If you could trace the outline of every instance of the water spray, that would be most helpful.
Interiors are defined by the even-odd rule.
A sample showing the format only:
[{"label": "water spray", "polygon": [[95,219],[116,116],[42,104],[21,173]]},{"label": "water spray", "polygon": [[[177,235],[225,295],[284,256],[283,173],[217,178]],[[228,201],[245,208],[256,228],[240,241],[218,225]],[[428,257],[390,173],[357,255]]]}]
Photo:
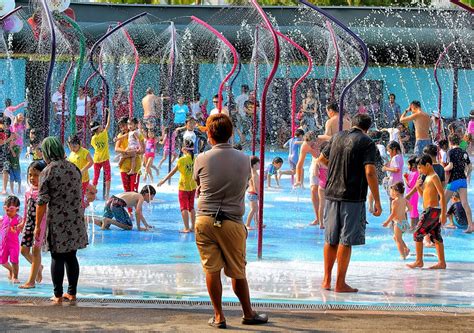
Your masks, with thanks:
[{"label": "water spray", "polygon": [[207,23],[194,16],[190,18],[210,31],[226,45],[230,50],[233,56],[233,65],[231,69],[225,77],[221,82],[219,86],[218,95],[218,106],[219,114],[222,110],[222,92],[224,87],[226,83],[234,73],[237,67],[239,59],[237,52],[234,46],[219,32]]},{"label": "water spray", "polygon": [[48,26],[50,30],[51,46],[49,67],[45,83],[45,86],[43,102],[43,125],[44,123],[43,135],[44,137],[49,136],[49,122],[50,98],[51,84],[52,78],[56,57],[56,37],[53,20],[50,10],[47,4],[47,0],[42,0],[41,3],[44,10],[46,14]]},{"label": "water spray", "polygon": [[443,59],[447,54],[448,53],[450,48],[455,44],[455,41],[453,41],[442,51],[434,67],[434,76],[435,80],[438,90],[438,104],[437,102],[439,116],[437,121],[438,131],[437,136],[440,137],[441,130],[442,98],[442,90],[438,77],[438,69],[439,65]]},{"label": "water spray", "polygon": [[335,100],[335,91],[337,80],[339,75],[340,63],[340,57],[339,50],[337,42],[337,38],[330,22],[331,21],[326,21],[326,25],[328,30],[330,34],[331,40],[335,49],[336,57],[336,63],[334,76],[331,83],[331,87],[330,92],[331,100]]},{"label": "water spray", "polygon": [[126,37],[128,42],[132,48],[133,49],[135,66],[134,69],[130,82],[129,97],[129,117],[133,119],[134,109],[133,94],[134,90],[135,80],[138,73],[140,62],[139,55],[135,45],[129,33],[124,29],[123,30],[124,34]]},{"label": "water spray", "polygon": [[251,0],[252,5],[254,6],[263,20],[273,39],[274,49],[274,60],[272,68],[265,83],[262,93],[261,100],[261,120],[260,127],[261,131],[260,136],[260,177],[259,181],[260,185],[259,198],[258,225],[258,258],[262,259],[263,231],[263,216],[264,194],[264,183],[265,151],[266,121],[266,99],[269,88],[278,68],[280,57],[280,47],[277,35],[270,21],[256,0]]},{"label": "water spray", "polygon": [[310,3],[306,0],[299,0],[299,2],[315,10],[326,18],[334,23],[345,31],[356,40],[360,47],[360,53],[363,59],[364,63],[362,70],[343,88],[341,95],[339,99],[339,114],[340,112],[339,121],[339,129],[341,132],[343,128],[344,108],[344,98],[350,88],[356,83],[364,77],[366,73],[368,68],[369,56],[368,48],[361,38],[358,36],[344,24],[339,20],[330,14],[318,7]]}]

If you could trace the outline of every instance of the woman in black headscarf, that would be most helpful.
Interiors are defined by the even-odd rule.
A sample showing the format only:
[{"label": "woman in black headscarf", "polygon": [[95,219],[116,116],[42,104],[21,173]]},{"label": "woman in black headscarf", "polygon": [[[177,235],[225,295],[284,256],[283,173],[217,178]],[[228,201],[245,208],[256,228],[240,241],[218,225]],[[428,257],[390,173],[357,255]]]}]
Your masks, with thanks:
[{"label": "woman in black headscarf", "polygon": [[[41,172],[39,187],[39,193],[36,214],[36,225],[39,226],[44,214],[47,214],[46,220],[47,230],[46,244],[51,254],[51,274],[54,287],[54,296],[52,300],[56,303],[61,303],[63,299],[74,301],[76,297],[76,292],[79,275],[79,265],[76,255],[77,250],[86,247],[88,242],[86,227],[84,221],[84,210],[81,205],[82,201],[81,172],[75,165],[65,159],[65,150],[57,137],[47,137],[42,144],[43,157],[48,166]],[[66,268],[69,285],[67,293],[63,294],[64,266]],[[36,228],[34,237],[39,237],[41,228]]]}]

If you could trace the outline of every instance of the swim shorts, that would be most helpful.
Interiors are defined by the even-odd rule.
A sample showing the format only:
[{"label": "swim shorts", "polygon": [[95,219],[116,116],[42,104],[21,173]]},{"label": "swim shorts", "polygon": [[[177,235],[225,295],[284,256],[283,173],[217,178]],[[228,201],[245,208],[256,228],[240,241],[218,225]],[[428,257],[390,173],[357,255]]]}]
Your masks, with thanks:
[{"label": "swim shorts", "polygon": [[114,196],[112,196],[107,202],[104,209],[103,217],[107,218],[114,219],[118,222],[132,227],[133,225],[130,217],[125,208],[127,206],[126,202],[122,199]]},{"label": "swim shorts", "polygon": [[203,269],[207,273],[213,273],[221,271],[224,267],[224,272],[228,277],[236,279],[244,279],[246,276],[246,247],[247,231],[245,225],[239,222],[225,219],[221,222],[220,227],[214,226],[215,218],[212,216],[198,216],[196,220],[195,231],[196,244],[199,252]]},{"label": "swim shorts", "polygon": [[155,152],[146,152],[145,155],[146,158],[155,158]]},{"label": "swim shorts", "polygon": [[407,220],[403,220],[401,221],[394,221],[394,225],[395,225],[400,229],[402,233],[405,233],[408,229],[409,231],[410,225]]},{"label": "swim shorts", "polygon": [[429,235],[432,242],[436,241],[442,243],[443,241],[441,234],[441,225],[440,221],[441,209],[437,208],[429,207],[422,212],[420,219],[416,227],[413,235],[415,242],[422,242],[425,235]]},{"label": "swim shorts", "polygon": [[14,182],[19,183],[21,182],[21,169],[16,169],[10,168],[9,172],[10,182]]},{"label": "swim shorts", "polygon": [[463,179],[458,179],[448,183],[446,189],[453,192],[457,192],[459,189],[463,188],[467,188],[467,181],[464,177]]},{"label": "swim shorts", "polygon": [[325,236],[326,243],[333,245],[341,244],[346,246],[361,245],[365,244],[366,216],[365,202],[358,202],[336,201],[326,199],[324,216]]},{"label": "swim shorts", "polygon": [[310,186],[319,186],[319,179],[317,175],[316,174],[315,170],[316,166],[315,162],[312,162],[310,166],[309,173],[310,182]]},{"label": "swim shorts", "polygon": [[179,190],[178,197],[181,211],[185,210],[190,211],[194,210],[194,206],[195,190],[189,191],[187,191]]},{"label": "swim shorts", "polygon": [[0,251],[0,264],[5,264],[9,262],[13,264],[18,264],[19,262],[19,248],[18,243],[7,244],[9,243],[7,241],[5,245]]},{"label": "swim shorts", "polygon": [[416,140],[414,150],[414,154],[418,156],[420,156],[423,154],[423,150],[424,148],[432,143],[431,139],[419,139],[421,140]]},{"label": "swim shorts", "polygon": [[247,199],[251,202],[258,201],[258,197],[257,193],[253,192],[248,192],[247,197]]}]

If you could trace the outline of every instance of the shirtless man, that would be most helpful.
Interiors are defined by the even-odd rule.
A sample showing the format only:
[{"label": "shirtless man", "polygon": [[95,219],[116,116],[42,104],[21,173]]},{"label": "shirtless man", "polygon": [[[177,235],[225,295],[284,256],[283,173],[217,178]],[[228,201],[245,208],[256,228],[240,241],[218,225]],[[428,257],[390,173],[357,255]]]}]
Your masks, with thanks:
[{"label": "shirtless man", "polygon": [[144,120],[153,124],[154,128],[162,115],[163,110],[162,109],[162,101],[168,97],[159,97],[155,95],[153,89],[149,87],[147,88],[145,97],[142,100],[142,105],[144,112]]},{"label": "shirtless man", "polygon": [[[325,132],[323,135],[319,135],[318,138],[322,140],[329,141],[333,135],[339,132],[339,114],[338,105],[335,103],[331,103],[327,105],[326,110],[329,118],[326,122],[325,127]],[[348,130],[351,126],[350,120],[345,117],[343,119],[343,130]]]},{"label": "shirtless man", "polygon": [[[415,155],[420,156],[423,154],[423,148],[431,143],[430,130],[430,125],[431,123],[430,116],[426,113],[422,111],[420,101],[412,101],[408,109],[403,112],[400,118],[400,123],[406,123],[412,121],[414,122],[415,131],[415,135],[416,141],[414,151]],[[412,113],[411,115],[407,116],[408,111]]]},{"label": "shirtless man", "polygon": [[423,198],[423,206],[424,210],[421,215],[418,223],[413,234],[416,245],[416,262],[406,265],[410,268],[423,267],[423,240],[426,235],[430,236],[431,240],[435,242],[438,259],[438,263],[430,267],[430,269],[446,269],[443,240],[441,234],[441,226],[446,223],[446,211],[445,194],[444,189],[438,176],[434,170],[432,164],[432,158],[425,154],[417,160],[419,174],[427,176],[424,181],[420,177],[416,185],[418,192]]},{"label": "shirtless man", "polygon": [[[150,202],[154,198],[156,191],[154,187],[150,185],[145,185],[139,193],[133,192],[125,192],[111,197],[107,202],[104,209],[102,225],[103,230],[110,228],[110,225],[114,225],[125,230],[132,230],[133,226],[131,217],[125,208],[135,208],[136,227],[140,231],[145,231],[153,227],[146,222],[144,215],[143,217],[142,207],[144,202]],[[142,221],[145,227],[139,226]]]}]

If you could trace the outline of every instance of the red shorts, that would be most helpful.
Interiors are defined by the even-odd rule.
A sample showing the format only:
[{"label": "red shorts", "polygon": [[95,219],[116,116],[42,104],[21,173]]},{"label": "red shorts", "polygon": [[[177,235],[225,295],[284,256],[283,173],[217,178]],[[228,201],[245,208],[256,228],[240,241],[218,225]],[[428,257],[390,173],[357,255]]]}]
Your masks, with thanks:
[{"label": "red shorts", "polygon": [[132,191],[138,192],[138,191],[140,176],[139,174],[133,174],[129,175],[129,174],[125,172],[121,172],[121,176],[123,187],[126,193],[127,192],[134,192]]},{"label": "red shorts", "polygon": [[93,185],[97,187],[98,181],[102,167],[104,168],[105,177],[105,181],[108,182],[111,180],[111,169],[110,162],[111,161],[107,160],[106,161],[98,163],[94,163],[94,172]]},{"label": "red shorts", "polygon": [[178,199],[179,197],[180,209],[181,211],[185,210],[190,211],[194,210],[194,202],[195,194],[196,190],[189,191],[185,191],[179,190]]}]

